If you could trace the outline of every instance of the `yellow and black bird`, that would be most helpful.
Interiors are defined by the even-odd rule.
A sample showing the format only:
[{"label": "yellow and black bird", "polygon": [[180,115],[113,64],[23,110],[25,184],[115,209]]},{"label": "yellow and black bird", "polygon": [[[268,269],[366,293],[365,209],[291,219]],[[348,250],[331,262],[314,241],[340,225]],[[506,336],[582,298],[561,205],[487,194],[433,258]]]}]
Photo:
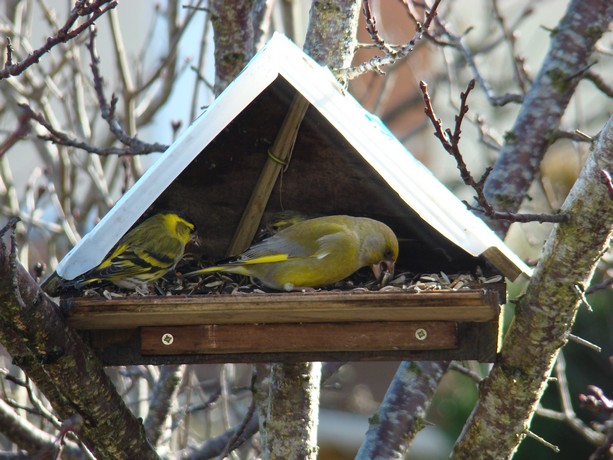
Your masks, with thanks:
[{"label": "yellow and black bird", "polygon": [[378,280],[384,271],[393,272],[395,262],[398,256],[398,241],[393,231],[384,223],[368,218],[336,215],[298,221],[260,242],[252,246],[235,260],[192,272],[184,276],[193,276],[221,271],[249,276],[258,279],[266,286],[273,289],[289,291],[330,285],[347,277],[363,267],[371,266]]},{"label": "yellow and black bird", "polygon": [[174,268],[183,256],[186,245],[195,235],[195,224],[172,212],[163,212],[150,217],[125,234],[105,258],[98,266],[74,279],[62,282],[63,288],[69,288],[82,289],[92,284],[99,283],[112,283],[121,288],[130,289],[139,289],[148,283],[158,279]]}]

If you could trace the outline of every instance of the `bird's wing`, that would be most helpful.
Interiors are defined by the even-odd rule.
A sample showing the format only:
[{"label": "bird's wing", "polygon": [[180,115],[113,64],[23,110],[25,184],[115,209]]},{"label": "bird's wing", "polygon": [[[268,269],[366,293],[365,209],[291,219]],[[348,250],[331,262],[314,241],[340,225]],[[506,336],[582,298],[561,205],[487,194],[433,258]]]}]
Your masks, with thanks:
[{"label": "bird's wing", "polygon": [[92,276],[103,278],[109,278],[118,275],[129,277],[129,276],[141,274],[150,271],[154,271],[174,265],[174,260],[159,253],[151,251],[144,247],[131,245],[120,245],[92,274]]},{"label": "bird's wing", "polygon": [[324,258],[332,249],[346,240],[349,232],[346,226],[334,223],[322,223],[315,228],[296,225],[265,240],[253,246],[243,253],[236,263],[245,264],[272,263],[301,258]]}]

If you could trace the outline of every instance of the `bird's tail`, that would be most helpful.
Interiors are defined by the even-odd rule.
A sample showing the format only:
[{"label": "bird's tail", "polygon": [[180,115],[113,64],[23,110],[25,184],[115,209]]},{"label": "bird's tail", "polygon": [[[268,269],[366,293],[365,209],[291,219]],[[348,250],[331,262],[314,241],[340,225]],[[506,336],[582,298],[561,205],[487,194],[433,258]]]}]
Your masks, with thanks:
[{"label": "bird's tail", "polygon": [[80,290],[89,285],[101,280],[97,278],[88,278],[82,275],[72,280],[62,280],[61,287],[64,289],[75,289]]},{"label": "bird's tail", "polygon": [[204,274],[212,273],[222,271],[226,268],[222,265],[216,265],[218,266],[213,266],[187,273],[183,276],[187,277],[191,277],[198,276]]},{"label": "bird's tail", "polygon": [[191,272],[184,275],[184,276],[189,277],[218,272],[227,272],[242,275],[251,276],[252,274],[249,267],[254,265],[267,264],[281,262],[288,260],[289,256],[285,253],[280,253],[278,254],[273,254],[251,258],[245,257],[230,259],[233,262],[225,263],[220,263],[216,265]]}]

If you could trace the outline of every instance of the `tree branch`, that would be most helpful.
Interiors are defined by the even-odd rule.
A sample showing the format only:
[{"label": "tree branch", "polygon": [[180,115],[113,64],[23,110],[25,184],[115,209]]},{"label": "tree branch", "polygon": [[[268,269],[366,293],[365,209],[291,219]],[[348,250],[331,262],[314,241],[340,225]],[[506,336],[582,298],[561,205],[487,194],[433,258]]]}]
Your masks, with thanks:
[{"label": "tree branch", "polygon": [[215,67],[215,94],[219,95],[225,88],[238,74],[245,66],[255,53],[255,31],[252,19],[252,12],[255,5],[255,0],[239,2],[230,2],[222,0],[214,0],[209,3],[210,16],[214,31]]},{"label": "tree branch", "polygon": [[443,131],[442,122],[435,115],[425,81],[420,82],[420,88],[423,94],[425,105],[425,112],[435,128],[434,136],[438,138],[443,147],[456,161],[463,182],[474,189],[477,194],[476,198],[479,208],[464,202],[467,208],[493,219],[515,222],[563,222],[568,220],[568,216],[560,214],[541,214],[515,213],[495,210],[486,199],[483,188],[486,181],[491,171],[489,167],[478,181],[474,179],[465,162],[459,148],[461,133],[461,128],[464,117],[468,111],[467,99],[470,91],[474,89],[475,81],[471,79],[465,92],[461,93],[461,101],[459,114],[455,118],[455,125],[453,133],[449,128]]},{"label": "tree branch", "polygon": [[613,117],[611,117],[602,132],[592,154],[587,160],[582,172],[562,207],[562,211],[572,217],[568,223],[556,225],[545,246],[542,258],[537,266],[525,293],[517,302],[515,318],[508,331],[497,363],[481,386],[481,396],[453,450],[454,458],[473,458],[477,457],[510,458],[524,437],[540,398],[547,385],[548,378],[560,348],[566,343],[581,299],[574,286],[587,286],[601,257],[609,246],[613,224],[613,201],[600,179],[600,170],[613,170]]},{"label": "tree branch", "polygon": [[129,457],[131,453],[138,452],[142,458],[158,459],[157,455],[145,438],[142,424],[137,421],[121,399],[97,358],[89,347],[76,332],[68,327],[57,305],[51,301],[19,263],[16,258],[16,246],[13,235],[10,251],[0,239],[0,320],[4,325],[0,330],[0,340],[16,362],[46,396],[62,420],[67,420],[77,414],[83,421],[78,433],[97,457],[101,459],[122,457]]},{"label": "tree branch", "polygon": [[376,414],[370,420],[369,427],[365,439],[356,456],[356,460],[364,460],[376,458],[403,458],[418,431],[424,428],[425,424],[426,413],[439,382],[449,366],[449,362],[402,362],[397,371]]},{"label": "tree branch", "polygon": [[[526,95],[513,127],[505,136],[505,143],[483,190],[488,201],[495,209],[505,209],[511,212],[517,211],[525,197],[530,186],[539,172],[539,166],[544,155],[551,142],[550,135],[558,130],[562,116],[573,94],[587,67],[596,42],[608,28],[609,23],[613,18],[613,3],[607,0],[573,0],[552,36],[550,48],[536,79]],[[488,223],[500,235],[504,235],[510,224],[510,222],[490,219]]]},{"label": "tree branch", "polygon": [[49,136],[39,136],[41,139],[52,142],[57,144],[84,150],[90,153],[97,154],[103,156],[113,155],[124,156],[144,155],[156,152],[164,152],[168,147],[168,145],[160,144],[156,143],[152,144],[145,143],[135,138],[129,138],[133,140],[132,145],[125,147],[99,147],[89,143],[78,140],[61,131],[56,129],[46,120],[42,114],[35,112],[28,104],[17,104],[29,119],[35,120],[49,132]]},{"label": "tree branch", "polygon": [[185,370],[185,365],[168,365],[160,367],[160,373],[152,392],[148,413],[144,423],[145,431],[150,442],[154,445],[158,445],[161,437],[164,424],[168,417],[172,406],[175,403],[182,377]]},{"label": "tree branch", "polygon": [[[50,453],[56,451],[57,447],[55,446],[56,438],[48,433],[40,429],[25,419],[21,417],[4,401],[0,398],[0,430],[4,436],[14,443],[20,448],[30,453],[39,453],[46,452]],[[68,442],[64,447],[64,454],[69,458],[75,458],[82,455],[82,450],[72,442]]]},{"label": "tree branch", "polygon": [[[336,67],[335,73],[338,79],[342,81],[350,80],[370,71],[375,71],[382,74],[382,67],[391,65],[399,60],[408,56],[413,50],[416,44],[423,36],[430,26],[431,22],[437,16],[437,9],[442,0],[435,0],[430,10],[426,12],[426,18],[423,24],[416,22],[416,32],[413,38],[405,44],[398,47],[394,47],[387,45],[384,47],[386,54],[382,56],[377,56],[355,67],[347,68]],[[369,15],[372,22],[372,14],[368,8],[368,3],[365,3],[365,14],[368,21]],[[372,37],[372,27],[369,31]],[[376,38],[375,42],[380,42]],[[377,32],[376,37],[379,37]]]}]

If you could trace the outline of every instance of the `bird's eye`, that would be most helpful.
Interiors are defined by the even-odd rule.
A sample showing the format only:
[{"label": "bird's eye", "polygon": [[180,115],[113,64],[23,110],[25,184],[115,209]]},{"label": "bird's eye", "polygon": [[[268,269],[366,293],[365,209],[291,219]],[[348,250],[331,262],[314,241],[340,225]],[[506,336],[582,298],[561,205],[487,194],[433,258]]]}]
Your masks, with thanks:
[{"label": "bird's eye", "polygon": [[385,251],[384,253],[384,257],[385,259],[389,259],[393,258],[393,253],[392,249],[388,247]]}]

